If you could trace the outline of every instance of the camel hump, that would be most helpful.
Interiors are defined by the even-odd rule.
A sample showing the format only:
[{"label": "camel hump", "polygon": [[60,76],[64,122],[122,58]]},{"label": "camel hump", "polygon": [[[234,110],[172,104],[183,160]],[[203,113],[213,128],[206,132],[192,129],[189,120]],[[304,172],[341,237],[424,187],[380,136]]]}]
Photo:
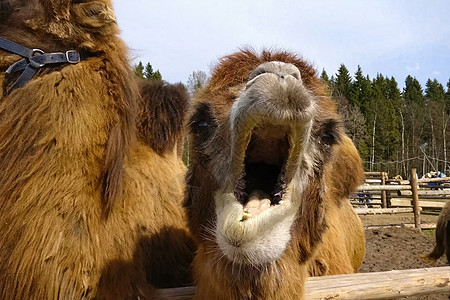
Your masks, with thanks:
[{"label": "camel hump", "polygon": [[139,80],[139,87],[142,99],[142,103],[140,108],[137,125],[139,134],[139,138],[152,148],[156,152],[161,155],[173,149],[182,135],[184,120],[186,115],[189,99],[186,89],[183,84],[168,84],[163,81],[149,80]]}]

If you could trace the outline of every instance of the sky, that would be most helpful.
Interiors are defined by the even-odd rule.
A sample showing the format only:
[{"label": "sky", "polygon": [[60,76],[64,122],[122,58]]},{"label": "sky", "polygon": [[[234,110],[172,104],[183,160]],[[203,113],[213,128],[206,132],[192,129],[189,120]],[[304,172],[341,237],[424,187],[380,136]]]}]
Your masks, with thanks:
[{"label": "sky", "polygon": [[427,79],[436,79],[445,87],[450,78],[450,0],[362,0],[346,1],[258,0],[225,0],[221,1],[177,0],[112,0],[122,37],[130,48],[133,62],[150,62],[155,70],[159,69],[164,80],[171,83],[180,82],[186,83],[193,71],[204,71],[208,74],[222,56],[233,53],[244,47],[251,47],[255,49],[277,49],[293,51],[312,63],[320,74],[324,68],[329,76],[334,75],[342,62],[353,76],[359,64],[364,74],[374,78],[380,72],[383,76],[394,77],[402,89],[407,75],[416,77],[424,89]]}]

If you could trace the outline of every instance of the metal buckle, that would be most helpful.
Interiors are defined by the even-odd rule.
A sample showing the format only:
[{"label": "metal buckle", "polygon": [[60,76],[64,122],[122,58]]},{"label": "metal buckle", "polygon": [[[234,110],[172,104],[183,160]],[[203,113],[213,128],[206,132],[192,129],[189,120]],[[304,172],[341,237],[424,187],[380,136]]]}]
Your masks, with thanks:
[{"label": "metal buckle", "polygon": [[[75,64],[79,63],[80,61],[80,55],[78,51],[74,50],[69,50],[65,52],[65,55],[68,63]],[[75,60],[71,60],[70,58],[70,54],[74,54],[76,55],[76,59]]]},{"label": "metal buckle", "polygon": [[39,49],[33,49],[33,53],[31,58],[29,58],[29,63],[32,67],[36,68],[40,68],[44,66],[44,64],[42,64],[38,63],[33,60],[34,57],[39,56],[45,54],[45,52],[43,50]]},{"label": "metal buckle", "polygon": [[32,52],[33,50],[33,54],[31,55],[35,56],[37,54],[41,55],[44,54],[44,51],[40,49],[33,49]]}]

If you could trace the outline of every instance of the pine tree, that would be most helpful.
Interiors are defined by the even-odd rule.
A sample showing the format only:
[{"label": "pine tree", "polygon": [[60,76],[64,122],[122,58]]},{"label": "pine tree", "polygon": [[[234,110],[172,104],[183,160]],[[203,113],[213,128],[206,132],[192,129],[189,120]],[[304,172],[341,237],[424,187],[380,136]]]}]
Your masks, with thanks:
[{"label": "pine tree", "polygon": [[144,68],[142,63],[140,60],[139,62],[134,68],[134,72],[137,77],[144,78],[144,74],[143,72]]},{"label": "pine tree", "polygon": [[[406,133],[406,143],[407,147],[406,150],[409,157],[417,157],[423,155],[423,150],[427,144],[426,133],[427,132],[425,118],[425,106],[422,88],[417,79],[408,75],[405,81],[405,86],[403,92],[403,97],[405,104],[405,124],[408,129]],[[407,167],[415,167],[423,173],[423,166],[420,161],[414,161]]]},{"label": "pine tree", "polygon": [[334,90],[334,96],[343,96],[347,99],[349,99],[352,84],[352,80],[350,74],[348,70],[345,66],[344,64],[341,64],[336,75],[336,80]]},{"label": "pine tree", "polygon": [[148,80],[162,80],[162,76],[159,70],[158,69],[155,73],[151,64],[149,63],[147,63],[145,67],[145,70],[143,76]]},{"label": "pine tree", "polygon": [[[433,170],[441,169],[441,170],[446,168],[447,153],[446,134],[449,118],[447,111],[445,100],[445,91],[443,86],[435,78],[434,80],[428,79],[426,83],[425,96],[425,101],[428,115],[427,122],[429,125],[431,137],[430,140],[432,148],[431,149],[431,154],[433,158]],[[436,158],[441,157],[445,158],[445,163],[443,164]]]},{"label": "pine tree", "polygon": [[149,63],[147,63],[145,67],[145,69],[143,73],[144,78],[147,79],[151,79],[153,75],[153,68],[151,64]]},{"label": "pine tree", "polygon": [[323,82],[327,83],[329,82],[329,78],[327,73],[326,73],[325,69],[323,69],[321,74],[320,78]]},{"label": "pine tree", "polygon": [[425,96],[426,99],[429,99],[433,101],[443,103],[445,99],[445,91],[443,86],[435,79],[434,80],[428,79],[426,83]]},{"label": "pine tree", "polygon": [[151,79],[154,80],[160,80],[158,81],[162,80],[162,76],[159,70],[159,68],[157,71],[153,73],[153,75]]},{"label": "pine tree", "polygon": [[[397,156],[401,138],[401,135],[399,129],[399,123],[393,102],[388,97],[388,93],[389,79],[385,78],[380,73],[372,82],[373,97],[368,109],[369,121],[368,125],[368,130],[371,135],[369,145],[371,145],[371,162],[395,160]],[[394,166],[386,166],[389,167],[396,167]],[[392,171],[397,171],[393,169]]]},{"label": "pine tree", "polygon": [[421,86],[417,79],[412,77],[408,75],[405,81],[404,95],[404,99],[407,105],[408,104],[415,103],[421,105],[419,104],[423,104],[424,99],[423,95],[423,91]]},{"label": "pine tree", "polygon": [[371,86],[371,82],[369,76],[365,77],[362,72],[361,68],[358,64],[357,72],[355,74],[355,79],[352,84],[349,97],[349,102],[354,105],[358,106],[364,115],[366,109],[366,105],[370,100],[372,96]]}]

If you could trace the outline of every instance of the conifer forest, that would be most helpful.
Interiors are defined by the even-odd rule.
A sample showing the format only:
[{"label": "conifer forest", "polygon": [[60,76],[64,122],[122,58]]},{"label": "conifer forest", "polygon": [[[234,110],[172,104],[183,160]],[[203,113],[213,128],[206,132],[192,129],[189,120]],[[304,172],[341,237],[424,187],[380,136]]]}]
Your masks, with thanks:
[{"label": "conifer forest", "polygon": [[336,100],[347,132],[357,147],[363,160],[366,171],[387,171],[390,177],[400,175],[407,178],[411,168],[416,168],[419,175],[432,171],[444,172],[448,177],[450,172],[449,159],[450,133],[449,126],[450,120],[450,78],[445,87],[435,79],[428,79],[423,88],[416,78],[409,76],[405,79],[404,88],[400,89],[395,77],[388,78],[379,73],[374,79],[364,75],[359,65],[356,74],[352,77],[345,65],[341,64],[335,75],[329,77],[324,69],[321,74],[321,79],[328,84],[332,98]]}]

